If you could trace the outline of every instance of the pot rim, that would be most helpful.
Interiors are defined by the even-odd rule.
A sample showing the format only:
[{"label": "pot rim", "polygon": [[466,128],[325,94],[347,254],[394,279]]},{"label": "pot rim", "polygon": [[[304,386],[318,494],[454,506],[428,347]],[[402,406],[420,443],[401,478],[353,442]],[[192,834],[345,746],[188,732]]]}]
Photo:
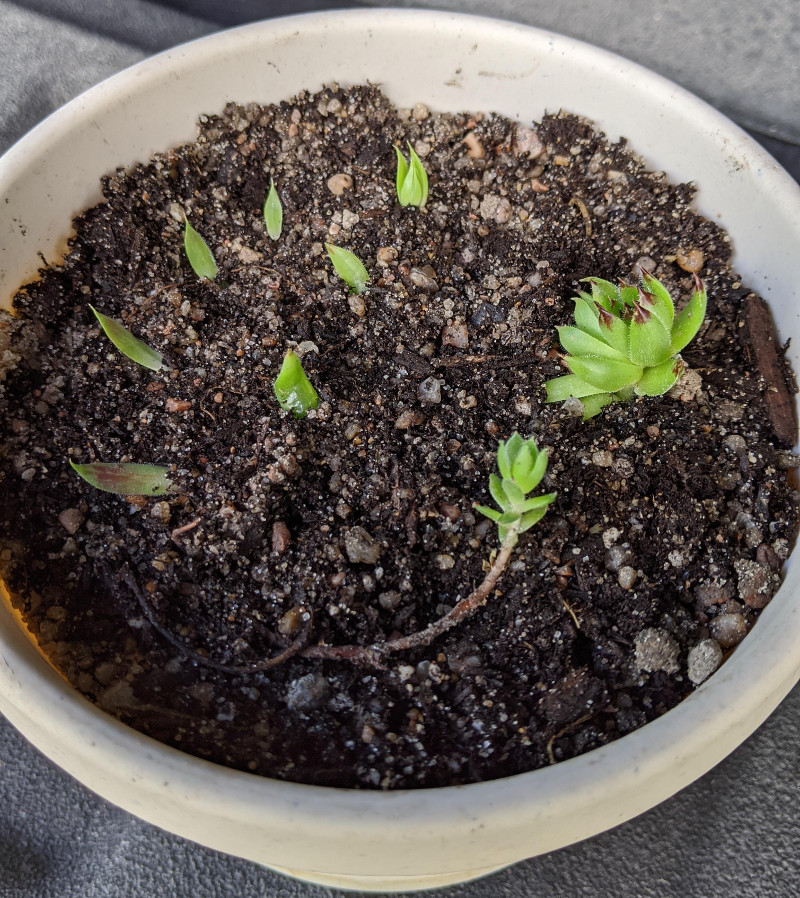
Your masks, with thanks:
[{"label": "pot rim", "polygon": [[[332,813],[342,828],[360,833],[365,845],[386,838],[422,843],[436,830],[468,845],[481,844],[481,830],[502,833],[497,864],[523,858],[513,831],[540,825],[555,802],[577,816],[574,841],[622,822],[663,800],[715,765],[759,725],[800,678],[800,574],[791,564],[776,599],[763,611],[755,628],[716,674],[671,711],[617,741],[551,767],[483,783],[418,790],[371,792],[282,782],[213,764],[171,748],[127,727],[81,697],[36,652],[7,607],[0,608],[0,620],[8,632],[0,644],[0,709],[27,737],[70,772],[76,768],[68,752],[75,751],[97,770],[89,786],[108,798],[107,781],[122,778],[151,794],[168,787],[199,814],[211,809],[227,819],[258,821],[260,826],[301,828],[313,838],[325,838]],[[794,181],[753,140],[715,109],[661,76],[605,50],[543,30],[478,16],[418,10],[383,9],[312,13],[255,23],[204,37],[142,61],[95,86],[48,117],[12,147],[0,161],[0,193],[29,170],[29,158],[77,128],[91,127],[97,110],[167,78],[182,78],[204,63],[239,53],[243,45],[285,44],[301,33],[329,41],[350,34],[395,32],[413,35],[434,28],[442,39],[461,40],[464,32],[492,33],[493,39],[533,45],[538,52],[578,57],[611,82],[634,81],[660,115],[669,104],[681,103],[685,116],[725,145],[732,163],[755,169],[777,217],[800,238],[800,191]],[[630,808],[599,828],[586,806],[602,805],[624,793]],[[760,268],[747,275],[768,299],[771,287]],[[131,801],[125,808],[156,823],[153,813]],[[672,771],[669,785],[657,784],[667,768]],[[46,723],[40,719],[42,705],[48,709]],[[758,659],[768,651],[769,665]]]}]

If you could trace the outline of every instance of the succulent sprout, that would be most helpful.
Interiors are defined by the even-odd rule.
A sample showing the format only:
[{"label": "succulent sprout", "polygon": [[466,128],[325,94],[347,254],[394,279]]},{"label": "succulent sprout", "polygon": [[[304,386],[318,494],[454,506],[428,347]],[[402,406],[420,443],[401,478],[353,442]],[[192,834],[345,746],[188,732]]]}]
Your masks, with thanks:
[{"label": "succulent sprout", "polygon": [[585,421],[610,403],[629,400],[636,396],[659,396],[668,391],[680,377],[685,365],[679,354],[696,335],[705,317],[707,294],[700,280],[695,276],[696,289],[688,304],[676,315],[673,301],[667,289],[651,274],[643,272],[640,286],[618,285],[598,278],[585,278],[591,285],[591,294],[581,291],[575,299],[575,326],[558,326],[560,342],[567,354],[563,360],[571,373],[546,381],[547,402],[564,401],[572,396],[582,401]]},{"label": "succulent sprout", "polygon": [[428,195],[428,177],[420,158],[409,142],[408,142],[409,158],[407,162],[399,148],[395,147],[397,161],[396,184],[396,191],[399,203],[404,207],[410,205],[420,207],[425,205]]},{"label": "succulent sprout", "polygon": [[130,359],[142,366],[154,371],[159,371],[162,366],[163,358],[162,354],[154,350],[142,341],[132,335],[121,323],[102,314],[90,304],[90,307],[108,338],[117,349]]},{"label": "succulent sprout", "polygon": [[529,529],[541,519],[556,496],[556,492],[533,497],[528,496],[540,483],[546,471],[548,463],[548,451],[539,451],[533,438],[524,440],[517,431],[506,441],[499,441],[496,459],[501,477],[490,474],[489,491],[501,510],[475,504],[475,509],[497,523],[500,543],[514,545],[519,535]]},{"label": "succulent sprout", "polygon": [[304,417],[310,409],[317,408],[320,401],[319,396],[305,373],[300,360],[293,350],[288,350],[284,358],[281,369],[273,385],[275,395],[282,408],[287,411],[291,411],[296,418]]},{"label": "succulent sprout", "polygon": [[281,234],[283,221],[283,208],[274,184],[274,180],[270,180],[270,188],[265,201],[263,209],[263,216],[268,235],[274,241],[279,239]]},{"label": "succulent sprout", "polygon": [[184,246],[187,257],[194,272],[200,278],[205,278],[213,281],[218,273],[218,267],[212,252],[203,237],[195,230],[186,217],[184,217]]},{"label": "succulent sprout", "polygon": [[369,273],[357,256],[349,250],[329,243],[325,243],[326,250],[335,270],[355,294],[363,293],[366,289]]},{"label": "succulent sprout", "polygon": [[97,489],[121,495],[131,495],[154,496],[162,495],[172,490],[173,484],[169,478],[169,468],[145,464],[129,463],[98,463],[76,464],[70,458],[69,463],[74,471],[83,479]]}]

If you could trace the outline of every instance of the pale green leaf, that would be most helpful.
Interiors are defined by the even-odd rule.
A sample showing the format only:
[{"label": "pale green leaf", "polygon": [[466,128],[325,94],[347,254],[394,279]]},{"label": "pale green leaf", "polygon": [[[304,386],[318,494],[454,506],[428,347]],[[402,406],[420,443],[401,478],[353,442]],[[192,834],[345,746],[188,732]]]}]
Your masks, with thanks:
[{"label": "pale green leaf", "polygon": [[217,276],[218,268],[213,255],[206,242],[198,232],[192,226],[185,217],[184,247],[187,257],[193,270],[198,277],[212,280]]},{"label": "pale green leaf", "polygon": [[642,367],[631,363],[609,359],[567,357],[565,361],[571,371],[579,378],[595,387],[597,392],[614,392],[639,381],[643,371]]},{"label": "pale green leaf", "polygon": [[396,192],[399,200],[403,206],[403,202],[400,199],[404,184],[409,168],[408,162],[407,162],[398,146],[394,147],[396,154],[397,161],[396,184]]},{"label": "pale green leaf", "polygon": [[491,474],[489,480],[489,491],[496,503],[504,510],[509,506],[510,502],[503,488],[503,484],[500,479],[496,474]]},{"label": "pale green leaf", "polygon": [[606,406],[614,402],[616,397],[607,392],[602,392],[581,399],[584,409],[583,420],[586,421],[594,417]]},{"label": "pale green leaf", "polygon": [[646,369],[635,389],[636,394],[644,396],[659,396],[667,392],[677,381],[683,369],[684,365],[681,359],[670,358],[660,365]]},{"label": "pale green leaf", "polygon": [[573,374],[566,374],[549,380],[545,383],[547,403],[563,401],[572,397],[582,399],[586,396],[595,394],[602,391]]},{"label": "pale green leaf", "polygon": [[547,510],[548,506],[543,507],[535,510],[529,511],[522,515],[519,528],[519,532],[522,533],[528,530],[541,520]]},{"label": "pale green leaf", "polygon": [[556,497],[556,492],[551,493],[526,499],[520,508],[520,511],[524,513],[541,508],[546,507],[553,502]]},{"label": "pale green leaf", "polygon": [[591,284],[593,300],[601,307],[607,310],[611,310],[613,306],[619,302],[619,291],[616,285],[606,280],[598,278],[591,277],[583,279]]},{"label": "pale green leaf", "polygon": [[263,209],[263,215],[268,235],[274,241],[279,239],[282,231],[283,215],[282,205],[274,184],[274,180],[271,179],[270,188]]},{"label": "pale green leaf", "polygon": [[642,276],[642,291],[639,298],[640,303],[659,318],[667,329],[671,330],[674,319],[674,304],[669,293],[660,281],[645,271]]},{"label": "pale green leaf", "polygon": [[354,253],[348,250],[325,242],[325,247],[336,272],[347,284],[355,294],[359,294],[365,291],[369,275],[367,269]]},{"label": "pale green leaf", "polygon": [[130,333],[121,323],[98,312],[91,304],[90,308],[96,317],[106,335],[115,347],[127,357],[142,366],[154,371],[160,371],[163,359],[162,354],[153,349]]},{"label": "pale green leaf", "polygon": [[504,479],[509,479],[511,476],[511,466],[507,444],[505,441],[500,441],[498,445],[497,456],[497,462],[499,471]]},{"label": "pale green leaf", "polygon": [[629,327],[629,355],[631,362],[644,368],[660,365],[673,355],[670,348],[670,333],[657,316],[639,307],[630,322]]},{"label": "pale green leaf", "polygon": [[494,522],[498,522],[502,516],[502,512],[483,505],[476,504],[472,506],[475,510],[489,518]]},{"label": "pale green leaf", "polygon": [[628,358],[629,348],[629,324],[614,314],[604,310],[599,313],[598,320],[601,338],[626,358]]},{"label": "pale green leaf", "polygon": [[310,409],[317,408],[320,401],[319,396],[305,373],[299,358],[293,351],[288,350],[284,358],[281,369],[274,383],[273,387],[276,398],[283,409],[292,412],[296,418],[304,417]]},{"label": "pale green leaf", "polygon": [[564,350],[568,353],[575,356],[588,356],[610,358],[626,361],[628,356],[602,340],[595,337],[576,327],[568,326],[558,326],[559,339]]},{"label": "pale green leaf", "polygon": [[574,316],[577,327],[586,333],[602,340],[598,318],[598,311],[595,303],[588,294],[582,293],[580,297],[575,297],[575,305]]},{"label": "pale green leaf", "polygon": [[513,480],[504,478],[502,481],[502,487],[513,507],[517,508],[522,503],[525,501],[525,496],[521,488]]},{"label": "pale green leaf", "polygon": [[676,315],[672,330],[670,347],[673,354],[679,352],[686,347],[697,334],[705,318],[707,302],[707,294],[701,283],[699,289],[695,291],[689,303]]},{"label": "pale green leaf", "polygon": [[519,433],[515,431],[509,438],[506,443],[509,462],[512,468],[519,452],[525,444],[525,442]]},{"label": "pale green leaf", "polygon": [[169,468],[145,464],[127,463],[101,463],[75,464],[70,458],[69,463],[78,475],[97,489],[121,495],[159,496],[169,492],[173,485],[168,476]]},{"label": "pale green leaf", "polygon": [[541,481],[546,471],[549,460],[549,451],[547,449],[537,452],[536,459],[525,484],[520,484],[526,493],[536,488]]},{"label": "pale green leaf", "polygon": [[410,143],[408,143],[409,155],[409,162],[405,161],[399,149],[395,147],[398,163],[396,179],[396,188],[399,204],[404,207],[410,205],[421,207],[425,205],[428,195],[428,176],[418,155],[414,150]]},{"label": "pale green leaf", "polygon": [[520,487],[524,493],[529,492],[532,487],[527,487],[526,484],[530,473],[535,463],[535,456],[536,450],[531,445],[531,441],[526,441],[521,446],[512,463],[511,470],[511,477]]}]

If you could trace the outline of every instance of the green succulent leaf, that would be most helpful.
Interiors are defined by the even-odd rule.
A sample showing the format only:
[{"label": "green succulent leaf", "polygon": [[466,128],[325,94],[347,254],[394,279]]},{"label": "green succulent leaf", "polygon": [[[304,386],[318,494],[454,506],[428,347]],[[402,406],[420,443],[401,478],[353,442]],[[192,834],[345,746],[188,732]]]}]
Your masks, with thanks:
[{"label": "green succulent leaf", "polygon": [[405,160],[399,148],[395,147],[397,162],[396,189],[398,201],[402,207],[409,206],[423,207],[427,200],[429,187],[427,174],[418,155],[409,142],[408,146],[409,152],[409,162]]},{"label": "green succulent leaf", "polygon": [[270,188],[265,201],[263,209],[263,215],[268,235],[274,241],[279,239],[282,231],[283,217],[283,210],[282,205],[274,184],[274,180],[270,180]]},{"label": "green succulent leaf", "polygon": [[533,466],[526,478],[522,478],[518,481],[525,492],[528,493],[537,487],[543,478],[547,468],[549,460],[549,450],[538,451],[534,449],[536,456]]},{"label": "green succulent leaf", "polygon": [[610,312],[604,310],[599,313],[599,325],[602,339],[628,359],[629,350],[629,324]]},{"label": "green succulent leaf", "polygon": [[563,348],[569,353],[575,356],[588,357],[601,357],[626,361],[628,357],[626,353],[618,350],[601,339],[595,337],[576,327],[570,326],[558,326],[559,339]]},{"label": "green succulent leaf", "polygon": [[185,217],[184,246],[188,260],[193,270],[198,277],[214,280],[218,273],[218,267],[209,246],[200,234],[192,226]]},{"label": "green succulent leaf", "polygon": [[151,348],[147,344],[135,337],[119,322],[102,314],[90,305],[90,307],[108,338],[117,349],[124,355],[133,361],[144,367],[154,371],[159,371],[162,366],[163,358],[162,354]]},{"label": "green succulent leaf", "polygon": [[586,333],[599,339],[603,339],[598,318],[598,308],[596,304],[589,295],[585,293],[581,293],[575,300],[575,305],[574,316],[577,327]]},{"label": "green succulent leaf", "polygon": [[629,362],[609,359],[587,358],[582,358],[567,356],[565,362],[572,373],[582,380],[594,386],[596,392],[615,392],[627,386],[635,384],[640,378],[643,372],[643,367]]},{"label": "green succulent leaf", "polygon": [[610,393],[606,392],[602,392],[593,395],[580,398],[584,408],[583,420],[586,421],[596,416],[605,407],[615,401],[616,397]]},{"label": "green succulent leaf", "polygon": [[590,396],[602,391],[573,374],[567,374],[549,380],[545,383],[547,403],[563,401],[572,397],[582,399],[586,396]]},{"label": "green succulent leaf", "polygon": [[160,496],[168,492],[174,487],[168,476],[169,468],[145,464],[127,463],[100,463],[76,464],[70,458],[69,462],[72,468],[78,475],[95,488],[120,495]]},{"label": "green succulent leaf", "polygon": [[529,491],[535,487],[527,485],[527,481],[534,466],[537,459],[534,455],[535,450],[529,442],[524,442],[516,454],[511,467],[511,477],[520,487],[524,493]]},{"label": "green succulent leaf", "polygon": [[324,243],[332,264],[337,273],[347,284],[354,293],[359,294],[364,292],[369,278],[369,273],[363,264],[354,253],[346,249],[329,243]]},{"label": "green succulent leaf", "polygon": [[672,355],[670,348],[670,333],[658,317],[637,305],[629,326],[629,357],[631,362],[644,368],[660,365]]},{"label": "green succulent leaf", "polygon": [[514,432],[506,442],[506,446],[508,454],[508,458],[512,468],[520,452],[526,443],[518,432]]},{"label": "green succulent leaf", "polygon": [[502,508],[507,508],[510,504],[508,496],[507,496],[503,487],[503,481],[495,474],[491,474],[489,480],[489,491],[496,503]]},{"label": "green succulent leaf", "polygon": [[519,530],[520,533],[527,531],[542,519],[547,510],[547,506],[536,510],[527,512],[522,515]]},{"label": "green succulent leaf", "polygon": [[556,497],[556,493],[555,492],[530,498],[524,501],[521,507],[521,511],[525,513],[549,506]]},{"label": "green succulent leaf", "polygon": [[609,281],[599,278],[590,277],[583,279],[591,284],[592,294],[593,300],[601,307],[609,311],[619,302],[619,291],[617,286]]},{"label": "green succulent leaf", "polygon": [[509,456],[508,443],[501,440],[498,445],[497,458],[498,468],[503,479],[511,479],[511,460]]},{"label": "green succulent leaf", "polygon": [[472,507],[477,511],[495,522],[499,522],[502,516],[502,512],[487,506],[476,504]]},{"label": "green succulent leaf", "polygon": [[667,289],[654,277],[645,271],[642,276],[642,289],[639,295],[639,302],[645,308],[655,314],[669,331],[672,327],[675,313],[673,301]]},{"label": "green succulent leaf", "polygon": [[293,351],[288,350],[284,358],[281,369],[274,383],[273,387],[276,398],[283,409],[292,412],[296,418],[304,417],[310,409],[314,409],[318,407],[320,400],[316,391],[306,375],[299,358]]},{"label": "green succulent leaf", "polygon": [[661,364],[647,369],[635,388],[636,395],[656,397],[662,395],[674,386],[683,370],[684,364],[681,359],[670,358]]},{"label": "green succulent leaf", "polygon": [[707,292],[698,280],[698,286],[689,302],[675,317],[671,335],[671,350],[673,354],[679,352],[686,347],[697,334],[704,320],[707,306]]},{"label": "green succulent leaf", "polygon": [[523,491],[517,483],[510,479],[503,479],[502,484],[503,489],[512,507],[516,509],[525,501],[525,495]]}]

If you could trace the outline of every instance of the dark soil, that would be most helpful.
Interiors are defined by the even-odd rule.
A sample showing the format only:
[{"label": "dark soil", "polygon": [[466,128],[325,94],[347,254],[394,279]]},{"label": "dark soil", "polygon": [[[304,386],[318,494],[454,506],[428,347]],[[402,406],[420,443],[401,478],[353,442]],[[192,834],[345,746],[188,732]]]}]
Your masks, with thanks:
[{"label": "dark soil", "polygon": [[[125,722],[167,743],[233,767],[306,783],[399,789],[478,781],[534,769],[608,743],[674,707],[745,634],[774,592],[794,535],[798,500],[785,478],[795,431],[781,351],[772,346],[766,310],[728,267],[730,248],[724,231],[691,210],[692,185],[673,185],[574,115],[552,114],[528,132],[501,117],[398,112],[372,87],[347,92],[333,88],[274,107],[234,106],[201,120],[199,140],[104,179],[105,201],[79,217],[68,257],[15,297],[19,319],[0,321],[7,371],[1,396],[2,572],[45,652],[83,694]],[[561,372],[555,325],[569,323],[580,277],[634,280],[645,265],[684,303],[693,291],[691,250],[699,250],[710,304],[706,324],[684,355],[693,373],[668,396],[612,406],[586,424],[569,405],[543,405],[543,382]],[[427,647],[397,653],[372,666],[303,657],[304,646],[377,643],[430,625],[481,582],[497,539],[496,527],[471,509],[487,496],[498,441],[517,430],[551,449],[545,488],[559,494],[542,522],[523,536],[488,605]],[[68,461],[137,461],[171,466],[178,490],[163,499],[130,499],[96,491],[70,471]],[[323,403],[301,421],[280,410],[271,387],[286,349],[297,345]],[[416,144],[432,182],[428,209],[400,208],[394,197],[395,145]],[[165,354],[166,367],[155,375],[119,355],[88,310],[89,301]],[[322,246],[326,240],[354,250],[370,270],[370,290],[356,298],[334,274]],[[216,282],[197,281],[181,248],[183,210],[214,251],[221,270]],[[284,236],[275,243],[266,236],[260,210],[272,177],[284,204]],[[290,647],[301,650],[272,668],[256,669]]]}]

